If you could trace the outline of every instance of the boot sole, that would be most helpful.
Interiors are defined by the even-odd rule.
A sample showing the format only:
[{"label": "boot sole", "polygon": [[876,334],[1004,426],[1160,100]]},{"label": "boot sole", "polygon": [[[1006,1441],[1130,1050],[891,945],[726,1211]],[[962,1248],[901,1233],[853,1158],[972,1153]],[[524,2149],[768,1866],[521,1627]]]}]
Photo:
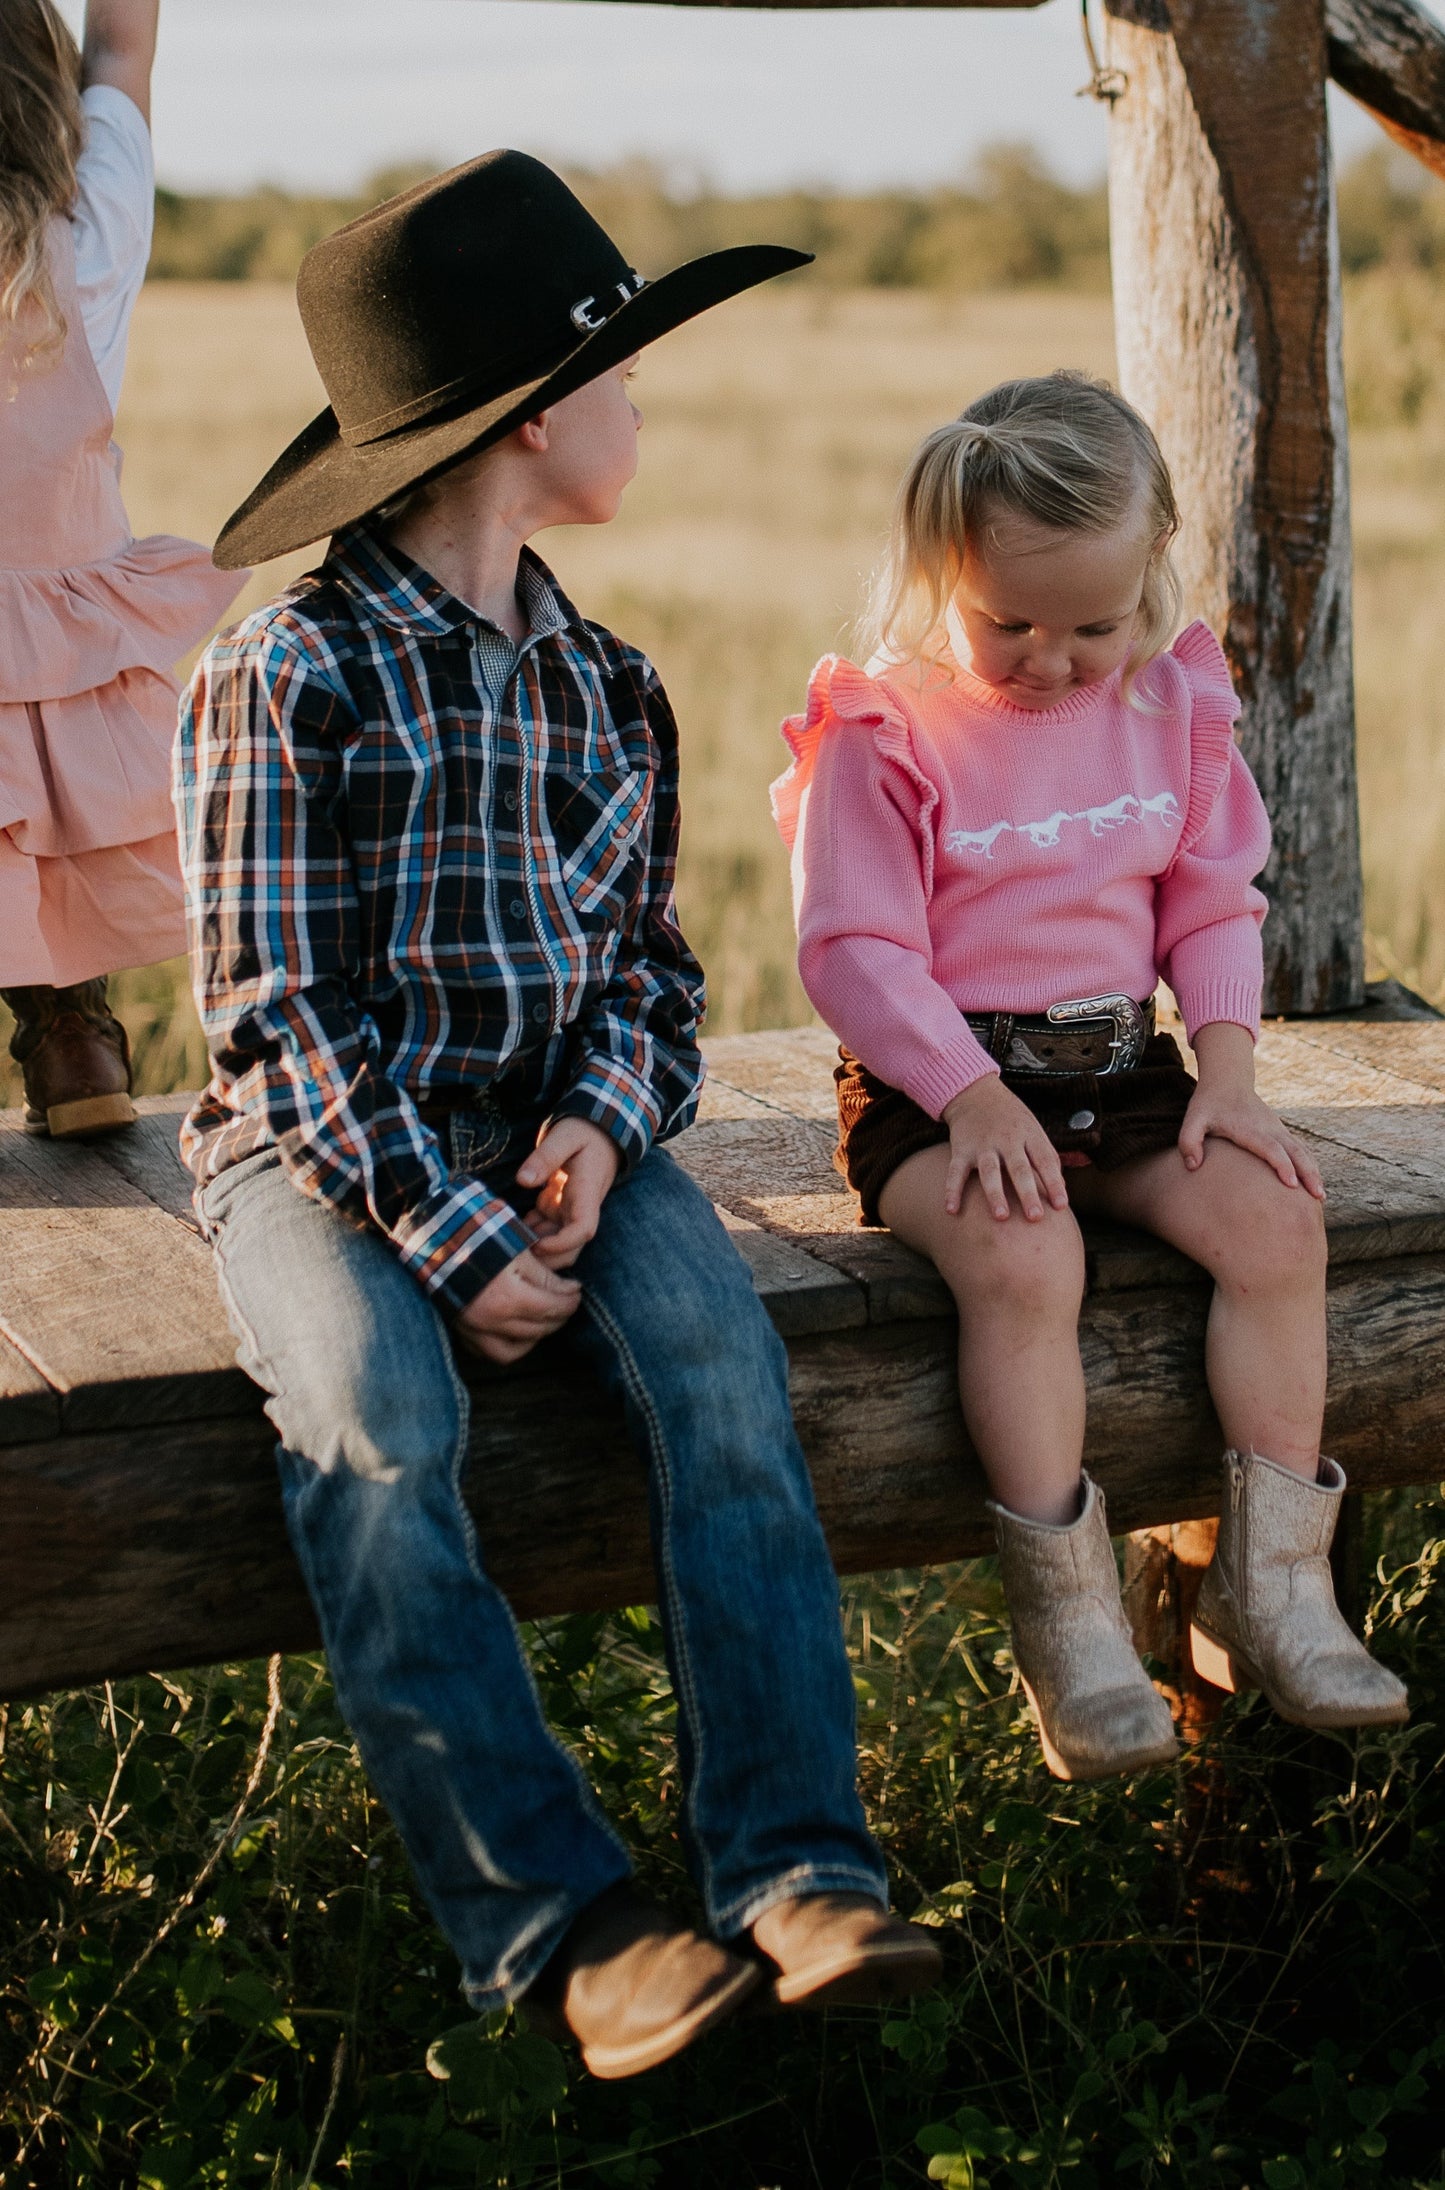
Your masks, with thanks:
[{"label": "boot sole", "polygon": [[1083,1765],[1073,1764],[1057,1749],[1048,1732],[1030,1683],[1021,1680],[1035,1723],[1047,1767],[1052,1776],[1066,1782],[1089,1782],[1143,1770],[1176,1764],[1179,1757],[1179,1744],[1172,1734],[1168,1741],[1145,1746],[1102,1763]]},{"label": "boot sole", "polygon": [[1288,1723],[1312,1730],[1344,1730],[1354,1727],[1404,1724],[1409,1718],[1408,1702],[1365,1712],[1322,1711],[1304,1714],[1288,1707],[1273,1695],[1259,1670],[1233,1646],[1224,1643],[1195,1621],[1190,1628],[1190,1651],[1192,1666],[1200,1678],[1229,1694],[1262,1693],[1276,1714]]},{"label": "boot sole", "polygon": [[836,1955],[799,1973],[777,1977],[771,1992],[778,2007],[822,2010],[836,2005],[873,2006],[892,2003],[939,1984],[943,1970],[942,1953],[927,1940],[870,1950],[862,1949]]},{"label": "boot sole", "polygon": [[72,1101],[50,1106],[41,1120],[27,1117],[25,1131],[58,1139],[77,1137],[121,1128],[136,1123],[137,1113],[129,1094],[119,1093]]},{"label": "boot sole", "polygon": [[647,2038],[624,2047],[584,2044],[581,2049],[583,2063],[598,2080],[619,2080],[642,2072],[671,2058],[730,2016],[763,1981],[762,1969],[745,1965],[716,1993],[698,2007]]}]

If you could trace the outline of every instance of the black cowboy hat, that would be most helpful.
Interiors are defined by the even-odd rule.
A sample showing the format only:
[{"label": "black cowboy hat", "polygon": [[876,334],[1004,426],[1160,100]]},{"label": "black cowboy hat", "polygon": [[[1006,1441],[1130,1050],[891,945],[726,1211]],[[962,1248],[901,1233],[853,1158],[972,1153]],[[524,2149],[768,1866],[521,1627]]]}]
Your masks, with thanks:
[{"label": "black cowboy hat", "polygon": [[298,278],[298,302],[308,342],[331,402],[287,448],[223,528],[212,556],[219,568],[233,569],[311,544],[395,497],[462,456],[487,445],[688,319],[751,286],[809,262],[809,254],[776,246],[744,246],[711,253],[646,284],[558,175],[532,157],[503,149],[428,180],[335,231],[306,254]]}]

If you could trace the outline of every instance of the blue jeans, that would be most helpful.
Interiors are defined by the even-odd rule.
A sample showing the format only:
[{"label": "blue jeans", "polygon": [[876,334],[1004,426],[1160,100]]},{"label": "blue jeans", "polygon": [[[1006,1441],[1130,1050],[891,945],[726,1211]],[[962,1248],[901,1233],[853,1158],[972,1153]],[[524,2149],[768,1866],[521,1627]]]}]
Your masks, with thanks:
[{"label": "blue jeans", "polygon": [[[488,1578],[461,1492],[470,1410],[442,1320],[382,1239],[292,1186],[275,1151],[265,1149],[211,1181],[201,1199],[243,1365],[269,1393],[290,1535],[317,1608],[338,1701],[438,1922],[461,1961],[465,1994],[482,2011],[516,1997],[538,1973],[579,1911],[629,1871],[629,1860],[570,1753],[548,1731],[508,1604]],[[607,1196],[598,1233],[576,1266],[585,1294],[565,1341],[623,1401],[634,1440],[647,1460],[659,1600],[677,1703],[687,1849],[712,1927],[735,1936],[781,1897],[837,1889],[886,1899],[884,1870],[857,1797],[853,1694],[832,1572],[788,1406],[785,1352],[714,1210],[685,1173],[656,1149]],[[481,1170],[464,1115],[453,1126],[453,1161]]]}]

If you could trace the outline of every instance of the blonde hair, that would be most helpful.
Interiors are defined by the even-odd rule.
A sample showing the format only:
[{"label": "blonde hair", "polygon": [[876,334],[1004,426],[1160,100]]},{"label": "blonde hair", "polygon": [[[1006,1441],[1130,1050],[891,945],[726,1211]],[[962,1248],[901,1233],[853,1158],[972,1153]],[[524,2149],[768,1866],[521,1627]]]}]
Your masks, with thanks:
[{"label": "blonde hair", "polygon": [[0,322],[17,323],[27,304],[35,300],[42,314],[39,331],[28,346],[29,359],[62,346],[67,328],[55,296],[46,259],[46,229],[53,216],[68,214],[75,200],[77,162],[83,141],[80,52],[68,27],[52,0],[0,0]]},{"label": "blonde hair", "polygon": [[886,559],[877,575],[859,637],[866,652],[927,670],[938,670],[947,645],[944,618],[970,543],[982,549],[999,514],[1017,515],[1065,532],[1104,533],[1127,521],[1142,504],[1152,545],[1144,580],[1139,631],[1125,667],[1124,689],[1132,698],[1139,676],[1172,639],[1180,620],[1181,593],[1169,550],[1180,521],[1168,468],[1150,426],[1114,389],[1080,371],[1063,370],[1003,383],[977,399],[956,419],[929,434],[915,453],[899,491]]}]

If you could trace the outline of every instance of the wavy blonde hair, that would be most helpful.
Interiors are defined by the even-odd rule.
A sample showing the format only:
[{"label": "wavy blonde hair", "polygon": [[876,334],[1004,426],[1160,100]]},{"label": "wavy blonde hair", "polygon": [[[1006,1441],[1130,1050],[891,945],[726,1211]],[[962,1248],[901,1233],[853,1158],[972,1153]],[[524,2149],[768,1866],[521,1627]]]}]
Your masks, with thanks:
[{"label": "wavy blonde hair", "polygon": [[0,0],[0,323],[17,324],[27,304],[34,300],[43,314],[39,330],[28,345],[29,360],[61,348],[67,327],[56,299],[46,260],[46,228],[52,217],[69,213],[76,197],[76,166],[83,141],[80,50],[53,0]]},{"label": "wavy blonde hair", "polygon": [[877,574],[858,638],[866,653],[952,675],[941,660],[947,648],[944,618],[970,544],[986,544],[991,523],[1005,512],[1065,532],[1104,533],[1129,520],[1142,505],[1152,545],[1144,581],[1139,632],[1126,664],[1123,689],[1133,698],[1140,675],[1172,639],[1181,618],[1181,592],[1169,549],[1181,522],[1168,469],[1151,427],[1109,384],[1077,371],[1059,370],[1047,375],[1004,382],[979,398],[956,419],[928,434],[911,461],[897,497],[886,559]]}]

